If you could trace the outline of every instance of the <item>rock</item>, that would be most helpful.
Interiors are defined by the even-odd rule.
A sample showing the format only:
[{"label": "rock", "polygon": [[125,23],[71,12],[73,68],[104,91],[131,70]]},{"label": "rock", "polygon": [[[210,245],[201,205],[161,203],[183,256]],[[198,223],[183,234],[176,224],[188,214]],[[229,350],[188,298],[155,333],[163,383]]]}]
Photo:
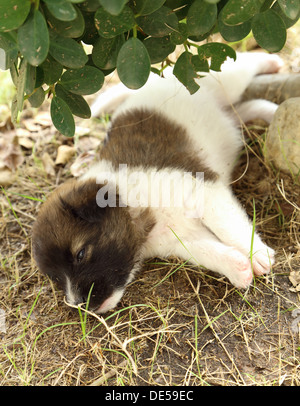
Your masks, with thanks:
[{"label": "rock", "polygon": [[256,76],[252,81],[246,90],[243,95],[243,100],[258,99],[262,98],[279,104],[289,98],[294,97],[300,97],[300,74],[282,74],[264,74]]},{"label": "rock", "polygon": [[278,168],[291,173],[296,176],[299,175],[300,167],[300,97],[294,97],[283,102],[277,109],[270,125],[266,140],[266,158]]}]

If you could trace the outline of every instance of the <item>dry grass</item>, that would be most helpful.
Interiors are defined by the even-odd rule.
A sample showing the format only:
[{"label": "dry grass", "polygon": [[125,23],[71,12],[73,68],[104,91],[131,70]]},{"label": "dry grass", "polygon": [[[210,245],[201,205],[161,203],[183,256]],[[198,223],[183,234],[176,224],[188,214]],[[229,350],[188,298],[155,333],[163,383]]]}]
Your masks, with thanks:
[{"label": "dry grass", "polygon": [[[256,385],[300,385],[300,333],[292,330],[292,311],[299,307],[299,293],[290,291],[289,275],[292,270],[300,272],[299,200],[300,192],[299,182],[288,174],[280,173],[266,164],[263,153],[265,128],[248,128],[249,143],[238,163],[235,175],[234,191],[252,217],[255,202],[257,228],[269,245],[277,250],[276,263],[270,276],[257,278],[254,285],[246,291],[239,291],[218,275],[185,264],[176,259],[154,259],[145,264],[144,270],[130,286],[117,309],[101,317],[68,307],[64,304],[63,295],[48,279],[39,273],[31,257],[30,237],[32,225],[42,200],[56,185],[69,177],[70,164],[57,168],[54,176],[45,175],[40,156],[46,151],[54,158],[59,144],[73,142],[53,133],[53,128],[37,124],[34,150],[24,150],[26,159],[19,171],[16,182],[2,193],[0,199],[0,307],[6,314],[6,331],[0,332],[0,385],[154,385],[231,385],[235,386]],[[104,128],[102,124],[96,123],[97,131]],[[35,113],[28,110],[27,115],[35,117]],[[22,128],[28,118],[21,122]]]}]

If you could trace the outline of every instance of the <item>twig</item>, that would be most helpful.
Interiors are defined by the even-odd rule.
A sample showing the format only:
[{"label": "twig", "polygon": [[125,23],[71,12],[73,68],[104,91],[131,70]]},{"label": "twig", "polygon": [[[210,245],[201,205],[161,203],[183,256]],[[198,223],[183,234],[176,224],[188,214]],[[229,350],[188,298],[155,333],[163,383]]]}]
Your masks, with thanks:
[{"label": "twig", "polygon": [[100,386],[104,384],[107,380],[115,376],[118,372],[118,368],[121,368],[126,366],[128,362],[128,360],[124,360],[115,368],[114,368],[101,377],[96,380],[89,385],[87,386]]}]

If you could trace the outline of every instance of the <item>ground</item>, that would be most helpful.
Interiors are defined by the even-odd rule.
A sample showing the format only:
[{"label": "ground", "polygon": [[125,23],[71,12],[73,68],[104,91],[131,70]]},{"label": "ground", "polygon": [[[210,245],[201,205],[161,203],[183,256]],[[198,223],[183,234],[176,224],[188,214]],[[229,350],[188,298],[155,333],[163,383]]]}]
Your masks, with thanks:
[{"label": "ground", "polygon": [[[264,139],[267,128],[256,125],[249,125],[245,133],[249,141],[238,162],[234,177],[233,189],[252,219],[255,207],[257,228],[266,242],[276,250],[276,263],[270,275],[254,279],[254,283],[247,291],[234,288],[225,278],[183,263],[178,259],[153,258],[145,265],[143,270],[128,288],[121,302],[115,310],[101,317],[68,307],[64,302],[63,293],[39,272],[31,257],[31,230],[42,200],[59,184],[71,176],[75,171],[73,163],[85,151],[95,151],[105,133],[107,120],[77,121],[81,134],[88,133],[71,140],[57,134],[50,122],[48,108],[36,111],[26,107],[18,129],[12,128],[8,119],[1,128],[3,136],[18,135],[24,159],[18,166],[17,175],[13,184],[3,189],[0,198],[0,385],[16,386],[23,385],[189,385],[259,386],[266,385],[300,386],[300,336],[296,310],[299,306],[300,294],[290,276],[299,277],[300,269],[299,201],[300,191],[299,180],[268,166],[263,153]],[[71,146],[75,155],[64,164],[55,165],[51,160],[56,160],[58,148],[61,144]],[[287,64],[292,53],[287,44],[283,54]]]}]

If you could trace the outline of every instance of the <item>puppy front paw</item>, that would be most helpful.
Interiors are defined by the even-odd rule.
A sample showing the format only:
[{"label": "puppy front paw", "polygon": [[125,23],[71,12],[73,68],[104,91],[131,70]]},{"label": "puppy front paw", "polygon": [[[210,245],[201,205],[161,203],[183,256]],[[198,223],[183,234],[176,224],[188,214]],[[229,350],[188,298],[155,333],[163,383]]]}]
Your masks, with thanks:
[{"label": "puppy front paw", "polygon": [[245,289],[251,284],[253,277],[251,266],[249,259],[242,253],[235,249],[230,249],[224,259],[224,268],[228,263],[228,270],[224,273],[233,285],[238,288]]},{"label": "puppy front paw", "polygon": [[255,275],[260,276],[258,275],[268,274],[270,271],[275,261],[275,251],[271,248],[266,245],[263,245],[263,246],[257,249],[258,250],[253,249],[252,259],[253,271]]}]

